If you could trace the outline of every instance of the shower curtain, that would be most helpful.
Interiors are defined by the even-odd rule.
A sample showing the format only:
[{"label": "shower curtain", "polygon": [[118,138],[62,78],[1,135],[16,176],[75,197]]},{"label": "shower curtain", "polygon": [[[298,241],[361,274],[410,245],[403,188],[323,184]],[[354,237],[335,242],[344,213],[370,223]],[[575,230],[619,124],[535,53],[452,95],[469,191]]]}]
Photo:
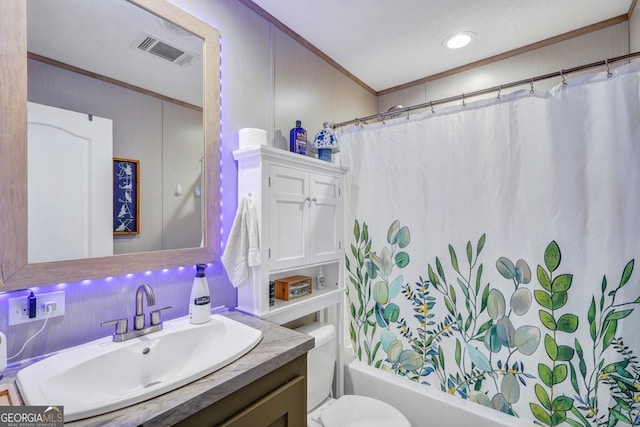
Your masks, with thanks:
[{"label": "shower curtain", "polygon": [[341,162],[348,167],[346,191],[346,264],[348,329],[357,357],[369,364],[506,413],[550,426],[640,425],[640,309],[640,273],[634,270],[635,257],[640,257],[640,64],[629,64],[612,72],[579,77],[545,92],[526,90],[503,96],[348,129],[338,134],[342,149]]}]

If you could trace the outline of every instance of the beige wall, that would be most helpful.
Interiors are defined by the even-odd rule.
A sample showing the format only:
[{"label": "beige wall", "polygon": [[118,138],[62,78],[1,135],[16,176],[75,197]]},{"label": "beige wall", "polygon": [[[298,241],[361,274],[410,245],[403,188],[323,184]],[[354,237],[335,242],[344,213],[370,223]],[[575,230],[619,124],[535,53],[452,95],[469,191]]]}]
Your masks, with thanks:
[{"label": "beige wall", "polygon": [[[324,121],[341,121],[364,116],[400,103],[410,105],[520,79],[555,70],[626,53],[629,47],[629,34],[626,23],[612,27],[458,75],[396,93],[376,98],[277,29],[236,0],[169,0],[219,29],[222,42],[222,202],[223,206],[222,241],[226,240],[237,204],[237,171],[231,152],[237,147],[237,131],[244,127],[256,127],[268,130],[269,140],[279,146],[286,143],[289,130],[300,118],[312,137]],[[124,277],[95,280],[88,284],[74,283],[66,284],[66,313],[64,317],[53,319],[46,334],[32,342],[23,356],[30,357],[81,343],[109,333],[99,327],[101,321],[109,320],[114,313],[124,317],[132,314],[134,289],[140,284],[140,274],[130,278]],[[186,315],[193,276],[191,268],[180,272],[155,272],[143,278],[155,288],[158,307],[173,306],[166,318]],[[228,281],[220,263],[216,263],[206,271],[212,291],[212,305],[235,306],[236,292]],[[6,320],[0,316],[0,330],[9,330],[10,355],[15,353],[26,339],[41,327],[36,323],[7,328]],[[640,50],[640,11],[635,11],[631,21],[631,50]]]},{"label": "beige wall", "polygon": [[[162,130],[163,139],[162,152],[163,161],[162,180],[162,198],[163,202],[162,225],[162,249],[172,249],[200,246],[202,241],[202,190],[202,173],[203,145],[202,112],[187,108],[168,102],[164,102]],[[182,190],[182,195],[176,195],[176,188],[179,184]],[[200,196],[196,196],[196,186],[201,191]]]},{"label": "beige wall", "polygon": [[323,121],[337,121],[376,112],[376,97],[365,90],[304,47],[236,0],[170,0],[175,4],[220,29],[222,44],[222,106],[223,144],[225,148],[233,149],[237,147],[237,131],[244,127],[255,127],[267,130],[270,143],[280,146],[288,139],[289,130],[295,126],[295,120],[300,119],[310,135],[321,129]]},{"label": "beige wall", "polygon": [[[255,127],[267,130],[270,143],[282,148],[287,146],[288,134],[297,119],[302,121],[311,139],[324,121],[336,122],[364,116],[385,110],[396,104],[411,105],[516,80],[551,71],[626,53],[629,47],[628,24],[624,23],[480,68],[377,98],[371,94],[236,0],[170,0],[175,4],[219,29],[221,33],[222,55],[221,61],[222,77],[222,176],[223,196],[222,241],[226,240],[237,204],[237,170],[231,152],[237,147],[237,131],[244,127]],[[211,273],[219,291],[218,304],[235,305],[235,290],[228,282],[220,266],[216,265]],[[633,26],[640,12],[635,12]]]},{"label": "beige wall", "polygon": [[630,52],[635,52],[640,51],[640,8],[637,4],[629,20],[630,48]]},{"label": "beige wall", "polygon": [[275,73],[275,98],[274,102],[275,122],[275,145],[282,148],[288,147],[289,131],[295,124],[295,120],[301,120],[310,140],[322,127],[324,122],[339,122],[359,116],[375,113],[376,98],[326,62],[277,29],[274,33]]},{"label": "beige wall", "polygon": [[[288,135],[296,120],[301,120],[311,139],[325,121],[339,121],[375,113],[377,105],[376,97],[358,85],[280,30],[236,0],[169,0],[174,4],[217,28],[221,32],[222,128],[221,172],[222,176],[222,241],[226,242],[237,204],[237,167],[231,152],[238,147],[238,130],[247,127],[267,129],[269,143],[281,148],[288,147]],[[209,272],[219,288],[217,304],[235,305],[236,292],[227,279],[223,270],[218,265]]]},{"label": "beige wall", "polygon": [[[378,100],[378,111],[385,111],[392,106],[400,104],[409,106],[458,95],[557,71],[629,53],[629,23],[625,22],[528,52],[520,55],[407,89],[380,96]],[[559,83],[561,79],[550,79],[535,83],[535,89],[547,89]],[[527,85],[513,90],[530,89]],[[574,77],[578,74],[571,74],[567,78]]]},{"label": "beige wall", "polygon": [[[200,175],[200,159],[203,155],[202,142],[202,113],[115,85],[34,60],[28,60],[28,97],[30,101],[93,115],[113,120],[113,157],[132,159],[140,161],[140,189],[139,234],[114,236],[114,254],[120,254],[199,246],[202,238],[200,223],[200,199],[193,197],[193,188]],[[181,197],[173,196],[178,182],[185,189]]]},{"label": "beige wall", "polygon": [[[169,0],[178,6],[220,30],[222,47],[221,70],[222,78],[221,127],[222,223],[222,242],[226,241],[237,206],[237,170],[231,151],[237,148],[238,130],[245,127],[255,127],[267,130],[270,141],[285,139],[296,119],[301,119],[312,136],[321,126],[322,122],[372,114],[376,111],[376,98],[304,48],[236,0]],[[32,357],[75,345],[109,334],[112,330],[100,328],[100,322],[133,314],[135,288],[142,282],[150,283],[155,292],[157,307],[172,306],[163,318],[172,318],[186,315],[194,268],[185,268],[62,284],[50,290],[66,289],[66,315],[50,321],[46,333],[31,342],[21,357]],[[206,270],[212,293],[212,306],[236,306],[236,290],[229,282],[220,262],[214,264]],[[38,322],[8,327],[6,318],[0,315],[0,330],[8,331],[9,355],[16,353],[27,338],[35,333],[40,326]],[[102,99],[94,99],[88,109],[98,116]],[[141,115],[161,107],[152,103],[136,109]],[[140,152],[126,153],[132,158],[140,158]],[[6,297],[17,297],[25,292],[8,293]],[[150,140],[161,140],[157,136],[149,135]],[[161,151],[157,149],[150,152],[160,155]],[[7,304],[1,296],[0,303]],[[161,192],[159,182],[156,191]],[[150,226],[150,220],[143,226]]]}]

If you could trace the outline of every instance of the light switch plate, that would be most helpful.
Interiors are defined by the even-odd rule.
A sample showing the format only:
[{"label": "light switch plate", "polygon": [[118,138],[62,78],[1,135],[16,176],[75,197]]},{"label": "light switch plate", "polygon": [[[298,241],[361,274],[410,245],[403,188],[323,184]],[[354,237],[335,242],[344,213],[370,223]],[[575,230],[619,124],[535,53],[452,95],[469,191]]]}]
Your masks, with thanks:
[{"label": "light switch plate", "polygon": [[55,291],[57,292],[41,293],[35,294],[36,298],[36,317],[32,318],[28,318],[27,307],[27,296],[8,299],[9,309],[9,326],[36,321],[43,320],[48,316],[45,308],[45,304],[54,303],[55,309],[49,314],[49,318],[63,316],[65,313],[65,291]]}]

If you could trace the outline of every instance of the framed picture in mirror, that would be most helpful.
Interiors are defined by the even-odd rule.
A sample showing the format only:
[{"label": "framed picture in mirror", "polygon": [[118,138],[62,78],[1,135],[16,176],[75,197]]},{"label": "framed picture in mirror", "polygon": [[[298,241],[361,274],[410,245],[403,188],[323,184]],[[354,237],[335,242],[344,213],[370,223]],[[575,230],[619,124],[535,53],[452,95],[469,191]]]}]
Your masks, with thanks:
[{"label": "framed picture in mirror", "polygon": [[113,158],[113,235],[140,234],[139,211],[139,200],[140,184],[139,180],[140,172],[140,162],[137,160],[118,158]]}]

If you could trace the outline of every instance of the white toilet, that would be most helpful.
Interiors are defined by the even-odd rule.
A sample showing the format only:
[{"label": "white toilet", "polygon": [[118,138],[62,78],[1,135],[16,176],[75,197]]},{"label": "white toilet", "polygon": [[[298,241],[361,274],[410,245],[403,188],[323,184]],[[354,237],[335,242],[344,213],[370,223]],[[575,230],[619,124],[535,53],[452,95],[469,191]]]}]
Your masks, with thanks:
[{"label": "white toilet", "polygon": [[336,334],[334,325],[316,322],[301,327],[296,330],[313,336],[315,340],[315,348],[308,352],[307,367],[307,399],[308,427],[354,427],[358,426],[377,427],[411,427],[410,422],[396,409],[390,405],[379,400],[363,396],[345,395],[337,400],[330,398],[336,357]]}]

